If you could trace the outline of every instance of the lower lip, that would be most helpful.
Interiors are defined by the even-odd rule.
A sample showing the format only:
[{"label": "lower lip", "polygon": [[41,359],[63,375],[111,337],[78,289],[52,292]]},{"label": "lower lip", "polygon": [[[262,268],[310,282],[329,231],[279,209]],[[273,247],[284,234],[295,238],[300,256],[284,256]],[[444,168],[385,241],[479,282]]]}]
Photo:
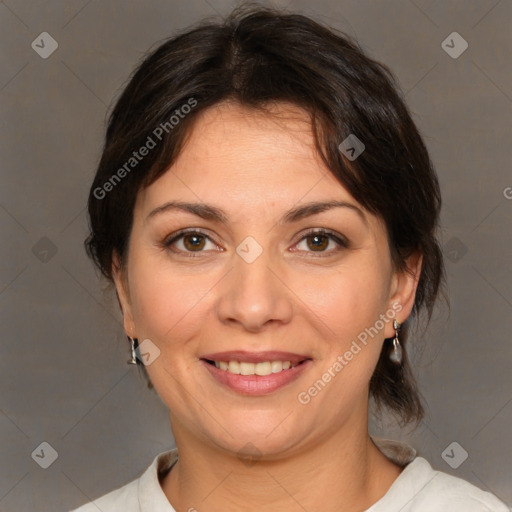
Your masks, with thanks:
[{"label": "lower lip", "polygon": [[251,375],[240,375],[229,373],[228,371],[222,370],[204,360],[200,360],[214,378],[231,389],[242,394],[257,396],[270,394],[290,383],[296,379],[312,364],[312,360],[307,360],[292,368],[265,376]]}]

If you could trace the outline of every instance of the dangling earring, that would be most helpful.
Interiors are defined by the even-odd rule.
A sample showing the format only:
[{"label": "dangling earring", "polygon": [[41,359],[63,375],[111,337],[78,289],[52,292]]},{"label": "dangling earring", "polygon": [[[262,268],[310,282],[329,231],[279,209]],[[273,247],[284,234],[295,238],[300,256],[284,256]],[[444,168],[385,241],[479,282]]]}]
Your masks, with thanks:
[{"label": "dangling earring", "polygon": [[130,340],[131,352],[131,359],[127,361],[127,364],[131,364],[135,365],[138,364],[137,361],[136,357],[135,344],[135,340],[129,336],[128,337],[129,342]]},{"label": "dangling earring", "polygon": [[399,331],[401,326],[399,322],[395,319],[393,323],[393,326],[395,330],[395,336],[393,340],[393,350],[390,355],[390,360],[397,365],[401,365],[403,360],[403,352],[398,336]]}]

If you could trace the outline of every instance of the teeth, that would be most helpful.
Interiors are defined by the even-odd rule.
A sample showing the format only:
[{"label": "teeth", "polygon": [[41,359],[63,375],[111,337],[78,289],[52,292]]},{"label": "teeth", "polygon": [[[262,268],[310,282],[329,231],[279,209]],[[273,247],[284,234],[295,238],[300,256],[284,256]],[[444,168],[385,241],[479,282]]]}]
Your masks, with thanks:
[{"label": "teeth", "polygon": [[[255,366],[257,366],[253,363],[240,362],[240,374],[243,375],[254,375],[255,373]],[[229,372],[229,368],[228,366],[228,370]]]},{"label": "teeth", "polygon": [[217,368],[233,374],[266,376],[274,373],[278,373],[284,370],[291,368],[292,366],[290,361],[268,361],[256,363],[232,361],[227,362],[225,361],[215,361],[214,363]]},{"label": "teeth", "polygon": [[240,374],[240,364],[236,361],[230,361],[228,364],[228,369],[227,371],[234,374]]}]

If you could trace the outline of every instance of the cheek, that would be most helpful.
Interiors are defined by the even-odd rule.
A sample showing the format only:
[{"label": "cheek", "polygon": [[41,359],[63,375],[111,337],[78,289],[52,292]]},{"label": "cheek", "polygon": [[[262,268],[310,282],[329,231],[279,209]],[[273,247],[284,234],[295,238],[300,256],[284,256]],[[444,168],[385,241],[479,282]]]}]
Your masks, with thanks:
[{"label": "cheek", "polygon": [[[319,373],[316,377],[328,382],[326,389],[316,401],[314,407],[332,407],[333,420],[340,411],[348,411],[353,409],[362,396],[366,396],[367,388],[380,354],[384,334],[383,330],[373,330],[381,314],[386,311],[386,274],[375,264],[370,268],[358,271],[352,266],[334,275],[322,287],[309,285],[305,302],[310,312],[309,316],[311,323],[316,316],[317,332],[321,341]],[[315,387],[314,378],[310,384]]]},{"label": "cheek", "polygon": [[215,268],[201,272],[172,268],[161,261],[148,264],[151,258],[141,255],[138,262],[134,257],[131,271],[134,278],[130,283],[133,316],[138,335],[152,340],[160,347],[169,363],[173,360],[195,353],[195,348],[191,344],[200,342],[202,330],[208,332],[209,326],[213,325],[215,312],[214,302],[220,282],[224,279],[229,279],[229,274],[225,276],[227,269]]},{"label": "cheek", "polygon": [[183,341],[194,334],[205,319],[205,310],[208,306],[209,293],[216,282],[215,278],[207,273],[199,275],[185,275],[175,272],[170,272],[151,265],[141,265],[134,261],[132,273],[135,279],[130,283],[133,317],[138,330],[147,338],[153,339],[157,343],[171,344],[178,338]]},{"label": "cheek", "polygon": [[335,339],[340,344],[348,343],[366,328],[373,325],[385,309],[388,292],[385,270],[375,263],[366,265],[360,265],[349,265],[321,280],[315,280],[310,277],[302,279],[303,299],[308,308],[323,322],[328,339]]}]

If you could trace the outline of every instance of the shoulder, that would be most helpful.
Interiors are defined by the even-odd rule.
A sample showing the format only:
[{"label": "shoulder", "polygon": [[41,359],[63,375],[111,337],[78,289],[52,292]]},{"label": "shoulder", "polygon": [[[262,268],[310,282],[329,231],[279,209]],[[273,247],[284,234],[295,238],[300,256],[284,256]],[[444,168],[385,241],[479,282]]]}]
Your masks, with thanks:
[{"label": "shoulder", "polygon": [[368,512],[423,512],[488,512],[511,512],[508,507],[493,494],[486,492],[464,480],[440,471],[434,470],[426,459],[416,456],[416,450],[406,444],[394,440],[371,437],[375,444],[386,457],[404,468],[402,472],[382,498],[365,512]]},{"label": "shoulder", "polygon": [[[479,488],[462,479],[443,472],[434,470],[425,458],[417,457],[404,469],[402,473],[392,486],[385,497],[391,497],[390,506],[398,500],[402,502],[403,512],[444,512],[448,510],[452,512],[510,512],[508,507],[494,495]],[[374,512],[381,511],[377,507]]]},{"label": "shoulder", "polygon": [[122,487],[110,492],[107,494],[72,511],[73,512],[98,512],[99,509],[103,512],[111,512],[123,510],[124,512],[139,511],[138,498],[138,486],[139,480],[137,479],[129,483]]},{"label": "shoulder", "polygon": [[[449,506],[453,512],[459,511],[470,512],[509,512],[508,507],[495,496],[489,492],[487,492],[464,480],[442,472],[431,469],[432,479],[426,489],[431,503],[437,503],[444,508]],[[423,458],[424,463],[430,466]]]},{"label": "shoulder", "polygon": [[98,512],[99,509],[103,512],[150,512],[174,512],[160,486],[159,479],[159,475],[168,472],[177,459],[177,449],[159,454],[139,478],[92,501],[70,512]]}]

